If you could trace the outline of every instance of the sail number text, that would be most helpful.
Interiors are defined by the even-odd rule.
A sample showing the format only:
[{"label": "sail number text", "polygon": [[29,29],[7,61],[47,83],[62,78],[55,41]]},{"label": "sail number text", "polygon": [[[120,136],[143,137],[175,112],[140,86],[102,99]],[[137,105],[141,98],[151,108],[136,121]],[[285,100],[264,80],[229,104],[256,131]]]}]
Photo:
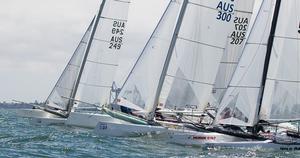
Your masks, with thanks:
[{"label": "sail number text", "polygon": [[[216,19],[219,20],[227,22],[230,22],[232,18],[232,16],[234,12],[234,5],[235,4],[231,3],[220,1],[217,6],[216,8],[218,11],[218,13]],[[232,2],[235,0],[231,0]]]},{"label": "sail number text", "polygon": [[122,47],[123,43],[123,35],[124,37],[125,26],[126,22],[122,21],[113,21],[113,23],[111,33],[112,35],[110,39],[109,46],[110,49],[115,49],[119,50]]},{"label": "sail number text", "polygon": [[249,24],[249,19],[247,18],[239,17],[235,17],[234,22],[234,31],[230,34],[230,38],[231,38],[230,44],[237,45],[241,45],[244,40],[245,40],[246,36],[247,29]]}]

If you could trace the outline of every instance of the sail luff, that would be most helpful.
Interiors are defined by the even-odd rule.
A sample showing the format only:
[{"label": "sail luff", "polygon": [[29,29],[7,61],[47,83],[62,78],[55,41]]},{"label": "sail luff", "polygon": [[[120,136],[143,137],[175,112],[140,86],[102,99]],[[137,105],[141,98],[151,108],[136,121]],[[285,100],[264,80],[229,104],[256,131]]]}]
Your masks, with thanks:
[{"label": "sail luff", "polygon": [[78,77],[75,84],[73,94],[71,96],[72,101],[71,99],[69,106],[68,104],[68,113],[70,113],[72,109],[74,103],[74,99],[76,95],[80,81],[85,65],[88,55],[89,52],[92,44],[93,39],[97,29],[97,26],[99,22],[106,0],[103,0],[100,6],[99,12],[97,14],[95,20],[90,37],[87,45],[84,57],[80,70]]},{"label": "sail luff", "polygon": [[185,12],[187,6],[188,0],[183,0],[183,2],[182,6],[180,10],[179,17],[178,17],[174,32],[172,38],[169,49],[167,55],[162,71],[159,81],[159,82],[155,95],[154,105],[152,106],[152,110],[148,113],[146,118],[149,120],[153,120],[154,116],[154,112],[159,102],[159,99],[161,92],[164,80],[165,80],[166,74],[168,70],[169,65],[172,54],[175,47],[175,44],[177,40],[178,33],[179,33],[182,22]]},{"label": "sail luff", "polygon": [[[153,31],[145,45],[142,50],[135,63],[127,76],[120,89],[122,90],[127,83],[131,75],[135,69],[138,64],[138,60],[139,62],[141,58],[142,57],[147,47],[147,46],[150,42],[152,38],[155,33],[155,31]],[[164,12],[158,22],[157,25],[156,25],[154,30],[157,30],[158,27],[166,13],[172,2],[172,0],[170,0]],[[116,99],[119,97],[117,96],[115,99]]]},{"label": "sail luff", "polygon": [[262,79],[261,88],[262,86],[261,91],[259,104],[257,116],[259,117],[259,114],[260,112],[263,99],[263,95],[265,90],[265,86],[267,78],[267,75],[269,67],[272,50],[274,41],[275,34],[277,26],[278,16],[280,11],[281,1],[282,0],[276,0],[275,8],[273,14],[273,21],[272,19],[271,29],[267,46],[267,50],[264,65],[265,63],[264,67]]}]

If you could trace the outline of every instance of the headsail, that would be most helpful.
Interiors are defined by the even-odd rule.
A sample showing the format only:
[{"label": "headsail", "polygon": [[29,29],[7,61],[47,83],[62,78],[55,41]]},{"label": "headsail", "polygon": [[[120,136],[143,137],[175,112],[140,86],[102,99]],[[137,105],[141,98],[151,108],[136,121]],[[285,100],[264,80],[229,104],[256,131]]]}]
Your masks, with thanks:
[{"label": "headsail", "polygon": [[161,94],[160,103],[165,104],[165,108],[171,109],[178,108],[184,108],[187,106],[197,107],[201,112],[207,104],[208,99],[212,90],[219,65],[225,49],[226,42],[226,38],[231,28],[231,22],[233,19],[235,4],[232,0],[227,1],[211,0],[203,1],[193,0],[189,0],[179,33],[177,37],[175,46],[170,63],[169,69],[166,75],[163,89]]},{"label": "headsail", "polygon": [[279,121],[300,120],[300,35],[299,31],[300,15],[300,9],[299,11],[300,1],[298,0],[282,0],[281,3],[274,40],[270,61],[269,69],[266,82],[260,114],[261,119],[271,121]]},{"label": "headsail", "polygon": [[56,108],[62,110],[67,110],[67,107],[69,103],[69,99],[67,98],[70,98],[74,89],[74,87],[80,68],[83,58],[86,46],[91,32],[92,26],[94,19],[89,26],[75,51],[60,77],[55,86],[48,97],[46,101],[46,105],[51,108]]},{"label": "headsail", "polygon": [[253,12],[254,0],[248,0],[246,1],[236,1],[235,4],[235,12],[233,21],[232,26],[232,32],[229,34],[226,48],[220,64],[215,83],[213,91],[212,91],[214,99],[219,103],[224,95],[238,63],[239,59],[242,54],[242,50],[244,45],[246,41],[246,38],[250,23],[252,14]]},{"label": "headsail", "polygon": [[243,54],[235,71],[233,77],[225,94],[221,102],[215,121],[215,123],[220,124],[227,124],[243,126],[252,126],[256,123],[258,110],[260,103],[261,91],[262,77],[263,73],[267,47],[268,40],[271,28],[271,24],[273,16],[274,4],[274,0],[264,0],[258,14],[244,48]]},{"label": "headsail", "polygon": [[78,87],[78,91],[74,99],[82,101],[78,106],[85,106],[83,102],[92,104],[101,105],[109,102],[110,93],[114,78],[116,70],[118,66],[118,57],[124,41],[125,30],[127,22],[128,12],[130,1],[128,0],[105,0],[101,3],[105,6],[101,8],[97,17],[98,22],[94,24],[94,33],[90,40],[90,46],[89,50],[86,50],[88,54],[83,67],[82,75],[79,82]]}]

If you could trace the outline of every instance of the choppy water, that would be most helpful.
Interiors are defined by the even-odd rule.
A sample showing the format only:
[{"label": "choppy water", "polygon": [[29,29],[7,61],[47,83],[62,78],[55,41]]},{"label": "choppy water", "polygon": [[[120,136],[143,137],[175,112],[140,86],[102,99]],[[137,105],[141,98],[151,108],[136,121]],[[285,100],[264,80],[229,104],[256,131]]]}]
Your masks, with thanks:
[{"label": "choppy water", "polygon": [[87,157],[166,157],[218,157],[222,158],[233,157],[295,157],[300,157],[300,152],[265,151],[257,149],[239,149],[233,150],[225,149],[203,150],[199,148],[181,146],[173,144],[169,144],[164,141],[147,137],[141,138],[124,138],[104,137],[96,136],[90,131],[68,127],[46,126],[33,125],[29,123],[27,119],[15,117],[15,110],[10,110],[0,109],[0,157]]}]

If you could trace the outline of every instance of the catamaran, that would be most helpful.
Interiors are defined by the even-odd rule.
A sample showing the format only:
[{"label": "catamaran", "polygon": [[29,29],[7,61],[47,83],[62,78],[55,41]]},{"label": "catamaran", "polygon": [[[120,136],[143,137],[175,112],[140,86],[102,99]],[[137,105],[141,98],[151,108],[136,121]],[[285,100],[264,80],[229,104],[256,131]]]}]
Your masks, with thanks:
[{"label": "catamaran", "polygon": [[[299,118],[297,93],[299,89],[299,82],[298,67],[291,67],[286,63],[291,63],[296,66],[299,61],[298,54],[300,53],[299,46],[299,15],[299,11],[296,6],[300,6],[300,2],[293,0],[282,1],[280,0],[264,0],[252,30],[245,46],[244,51],[237,68],[223,98],[215,120],[215,124],[221,127],[219,131],[235,137],[244,138],[244,141],[235,140],[233,141],[225,141],[215,140],[204,145],[208,147],[259,147],[286,150],[298,150],[300,146],[299,142],[299,130],[292,130],[280,127],[280,123],[298,121]],[[269,127],[274,127],[272,131],[264,131],[262,126]],[[192,143],[199,145],[196,141]]]},{"label": "catamaran", "polygon": [[[161,112],[156,109],[158,105],[165,109],[171,107],[186,105],[199,105],[204,106],[212,88],[226,45],[227,37],[231,28],[231,22],[233,17],[235,2],[230,0],[226,1],[207,1],[201,2],[193,0],[171,0],[157,27],[152,35],[139,59],[129,75],[127,80],[121,90],[119,98],[125,99],[144,109],[143,111],[135,112],[130,112],[131,115],[121,114],[109,107],[105,109],[109,113],[113,113],[115,117],[124,118],[125,116],[127,121],[131,121],[131,127],[136,126],[136,134],[141,125],[137,125],[136,117],[131,114],[138,115],[142,125],[152,125],[149,132],[162,126],[168,126],[169,122],[164,119],[161,121],[154,121],[155,112]],[[101,134],[104,133],[113,133],[108,131],[112,131],[117,124],[100,122],[96,132]],[[183,126],[180,122],[175,122],[176,125]],[[188,111],[189,114],[194,111]],[[174,125],[171,121],[171,126]]]},{"label": "catamaran", "polygon": [[118,67],[118,58],[120,51],[123,46],[128,14],[128,9],[130,4],[130,0],[103,0],[101,4],[98,12],[94,19],[91,23],[70,60],[49,96],[45,102],[43,107],[36,107],[35,109],[27,110],[20,110],[18,115],[31,118],[32,121],[36,123],[51,124],[63,124],[91,128],[95,128],[98,121],[115,122],[113,121],[123,122],[113,118],[108,115],[101,112],[101,106],[109,102],[111,96],[111,92],[113,88],[115,72]]}]

